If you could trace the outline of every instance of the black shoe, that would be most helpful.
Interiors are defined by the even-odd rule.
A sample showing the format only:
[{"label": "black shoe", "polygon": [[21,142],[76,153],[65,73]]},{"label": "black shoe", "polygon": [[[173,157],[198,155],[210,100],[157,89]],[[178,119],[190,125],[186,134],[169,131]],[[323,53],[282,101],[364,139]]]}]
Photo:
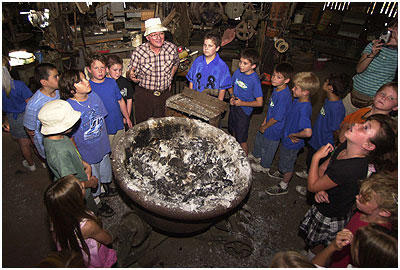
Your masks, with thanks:
[{"label": "black shoe", "polygon": [[118,195],[118,193],[117,188],[113,188],[111,186],[106,194],[107,197],[112,197]]},{"label": "black shoe", "polygon": [[113,209],[105,202],[101,202],[101,204],[98,210],[98,214],[103,217],[110,217],[114,215],[115,213]]},{"label": "black shoe", "polygon": [[110,185],[108,184],[103,184],[103,185],[105,192],[100,194],[100,196],[101,198],[106,197],[112,197],[118,195],[118,192],[116,188],[110,187]]}]

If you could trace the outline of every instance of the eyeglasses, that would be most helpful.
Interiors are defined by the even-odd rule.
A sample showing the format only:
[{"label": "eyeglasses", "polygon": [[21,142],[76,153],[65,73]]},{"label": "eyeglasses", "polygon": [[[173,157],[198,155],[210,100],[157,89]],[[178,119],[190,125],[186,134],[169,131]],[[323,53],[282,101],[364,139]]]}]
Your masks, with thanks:
[{"label": "eyeglasses", "polygon": [[149,37],[153,39],[159,38],[163,38],[165,36],[164,32],[158,32],[160,33],[155,33],[149,34]]}]

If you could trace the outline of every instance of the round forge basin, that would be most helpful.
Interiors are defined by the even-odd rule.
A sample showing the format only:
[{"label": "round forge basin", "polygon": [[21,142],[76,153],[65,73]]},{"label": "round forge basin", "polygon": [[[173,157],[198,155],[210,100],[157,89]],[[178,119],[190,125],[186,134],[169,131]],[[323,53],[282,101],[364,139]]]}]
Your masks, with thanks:
[{"label": "round forge basin", "polygon": [[207,228],[238,205],[245,198],[249,191],[252,179],[250,164],[244,152],[234,138],[221,130],[201,121],[182,117],[167,117],[165,118],[151,119],[135,126],[118,139],[113,148],[113,170],[117,181],[121,188],[141,209],[142,217],[151,225],[165,232],[178,233],[191,233]]}]

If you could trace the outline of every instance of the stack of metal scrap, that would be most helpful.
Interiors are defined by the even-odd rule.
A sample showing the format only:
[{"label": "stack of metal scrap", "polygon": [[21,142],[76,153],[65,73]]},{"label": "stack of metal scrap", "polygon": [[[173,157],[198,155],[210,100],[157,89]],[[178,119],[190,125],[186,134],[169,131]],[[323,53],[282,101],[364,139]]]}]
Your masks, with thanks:
[{"label": "stack of metal scrap", "polygon": [[194,116],[209,122],[212,126],[217,126],[220,119],[220,115],[227,109],[227,103],[219,100],[219,99],[206,94],[205,93],[196,91],[189,88],[185,87],[182,92],[169,98],[166,102],[167,112],[166,111],[167,116]]}]

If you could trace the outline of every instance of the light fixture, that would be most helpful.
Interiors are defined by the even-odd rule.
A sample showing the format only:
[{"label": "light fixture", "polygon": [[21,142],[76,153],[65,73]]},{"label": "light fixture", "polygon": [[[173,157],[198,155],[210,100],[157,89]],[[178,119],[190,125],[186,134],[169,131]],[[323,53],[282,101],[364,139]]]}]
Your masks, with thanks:
[{"label": "light fixture", "polygon": [[19,66],[32,63],[35,61],[35,57],[34,54],[26,51],[21,50],[19,51],[14,51],[9,53],[10,62],[9,60],[10,66]]}]

